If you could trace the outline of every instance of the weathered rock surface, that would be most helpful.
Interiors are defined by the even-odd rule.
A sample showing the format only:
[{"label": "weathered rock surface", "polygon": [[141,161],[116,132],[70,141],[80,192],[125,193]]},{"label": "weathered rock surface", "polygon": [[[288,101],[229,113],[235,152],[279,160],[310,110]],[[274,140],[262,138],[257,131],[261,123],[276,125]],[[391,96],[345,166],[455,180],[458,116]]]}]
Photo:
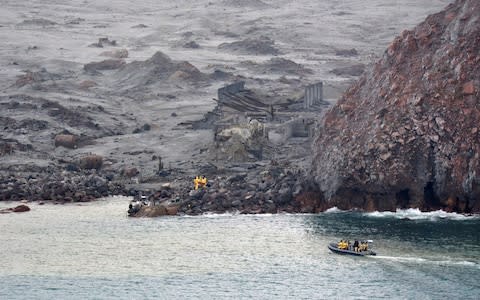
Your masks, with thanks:
[{"label": "weathered rock surface", "polygon": [[392,42],[380,60],[362,76],[360,80],[348,90],[326,116],[315,143],[315,155],[313,170],[318,186],[330,202],[342,208],[358,207],[370,210],[393,210],[397,207],[418,207],[422,209],[443,209],[461,212],[480,212],[480,145],[479,141],[480,107],[480,2],[475,0],[457,0],[443,11],[432,15],[412,30],[406,30]]}]

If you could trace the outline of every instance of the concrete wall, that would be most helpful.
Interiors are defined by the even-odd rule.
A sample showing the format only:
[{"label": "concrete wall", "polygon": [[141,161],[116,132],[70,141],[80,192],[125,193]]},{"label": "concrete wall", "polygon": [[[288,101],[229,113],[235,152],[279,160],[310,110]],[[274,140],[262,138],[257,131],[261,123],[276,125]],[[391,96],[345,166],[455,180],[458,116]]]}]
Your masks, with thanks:
[{"label": "concrete wall", "polygon": [[285,124],[284,138],[287,139],[291,138],[302,137],[309,138],[313,136],[313,129],[312,125],[313,123],[311,120],[307,119],[299,119],[292,121]]},{"label": "concrete wall", "polygon": [[306,87],[305,86],[304,104],[304,108],[307,109],[311,107],[312,105],[319,104],[323,101],[323,82],[318,82],[320,83],[313,84]]}]

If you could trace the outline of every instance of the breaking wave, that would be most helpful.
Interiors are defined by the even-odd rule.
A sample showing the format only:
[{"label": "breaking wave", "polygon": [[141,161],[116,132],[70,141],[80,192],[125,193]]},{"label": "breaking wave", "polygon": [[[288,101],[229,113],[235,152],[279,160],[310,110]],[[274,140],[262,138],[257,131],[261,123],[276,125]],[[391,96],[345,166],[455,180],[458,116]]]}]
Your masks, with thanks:
[{"label": "breaking wave", "polygon": [[338,207],[333,207],[331,208],[330,208],[324,211],[324,213],[337,213],[346,212],[346,211],[336,208]]},{"label": "breaking wave", "polygon": [[480,215],[467,215],[451,212],[453,213],[446,212],[442,210],[427,212],[423,212],[418,209],[409,208],[411,209],[397,209],[396,212],[379,212],[377,211],[369,213],[363,213],[365,216],[377,218],[387,218],[387,217],[399,219],[416,220],[437,220],[441,219],[458,220],[464,220],[475,219],[480,218]]}]

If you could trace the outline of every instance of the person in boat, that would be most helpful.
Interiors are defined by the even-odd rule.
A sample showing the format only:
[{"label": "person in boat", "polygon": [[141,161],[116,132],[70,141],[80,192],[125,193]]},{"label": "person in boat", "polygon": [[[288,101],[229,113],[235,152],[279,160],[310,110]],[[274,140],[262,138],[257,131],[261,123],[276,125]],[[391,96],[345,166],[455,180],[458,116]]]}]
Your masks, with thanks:
[{"label": "person in boat", "polygon": [[353,250],[356,252],[360,251],[359,250],[359,244],[358,240],[355,240],[353,246]]},{"label": "person in boat", "polygon": [[342,244],[340,249],[347,250],[349,247],[349,242],[346,240],[342,240]]},{"label": "person in boat", "polygon": [[368,242],[361,242],[360,245],[360,251],[367,251],[368,249]]}]

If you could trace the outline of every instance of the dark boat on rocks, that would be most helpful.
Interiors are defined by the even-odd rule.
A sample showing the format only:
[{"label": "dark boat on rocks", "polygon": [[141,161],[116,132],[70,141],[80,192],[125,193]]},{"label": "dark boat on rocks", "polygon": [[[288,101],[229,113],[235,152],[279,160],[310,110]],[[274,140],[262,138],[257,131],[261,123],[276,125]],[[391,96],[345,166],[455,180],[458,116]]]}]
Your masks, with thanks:
[{"label": "dark boat on rocks", "polygon": [[331,243],[328,245],[328,249],[329,249],[333,252],[339,254],[347,255],[362,256],[375,256],[376,254],[377,253],[369,249],[371,246],[369,245],[373,242],[370,240],[366,241],[363,241],[359,243],[362,244],[362,243],[367,245],[366,249],[362,249],[357,251],[355,251],[353,245],[352,246],[349,242],[346,248],[339,248],[339,243]]}]

